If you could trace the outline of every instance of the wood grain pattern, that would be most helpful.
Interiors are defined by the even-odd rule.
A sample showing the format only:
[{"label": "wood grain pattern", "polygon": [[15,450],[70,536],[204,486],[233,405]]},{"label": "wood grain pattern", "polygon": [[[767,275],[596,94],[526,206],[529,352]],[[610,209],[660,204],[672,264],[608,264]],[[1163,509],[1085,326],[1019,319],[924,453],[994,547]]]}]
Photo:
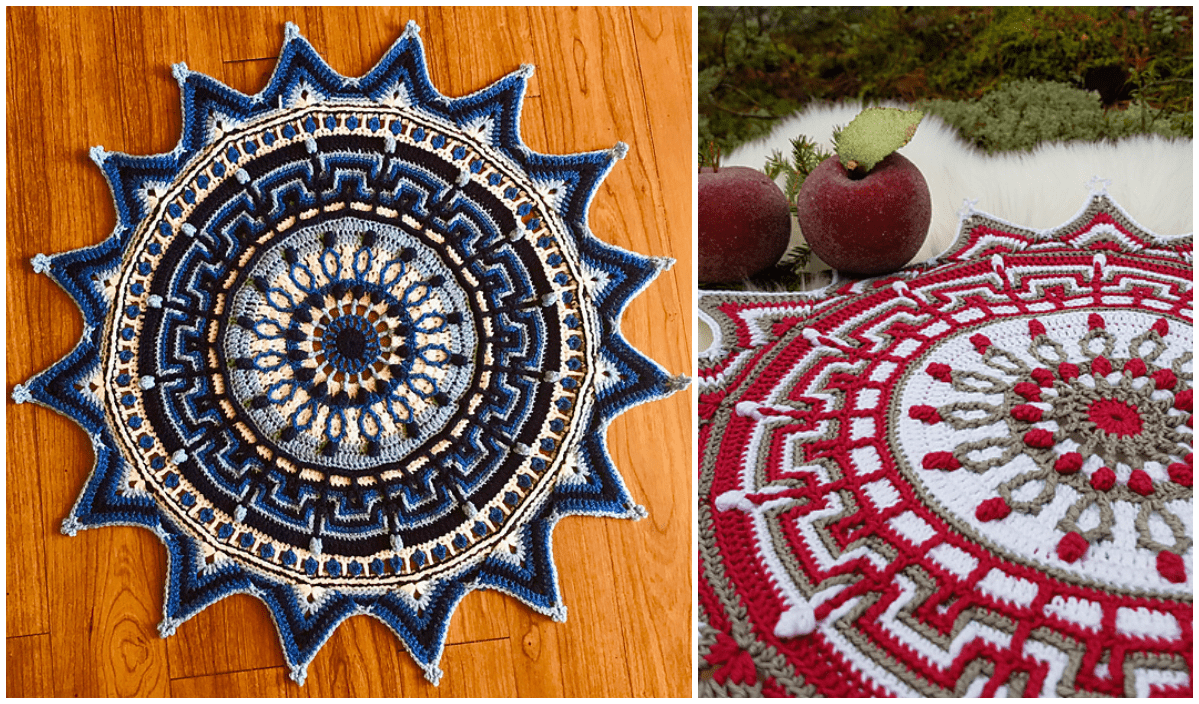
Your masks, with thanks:
[{"label": "wood grain pattern", "polygon": [[[179,95],[169,67],[179,61],[246,93],[258,92],[270,77],[289,20],[342,75],[363,75],[383,55],[410,18],[421,24],[432,81],[445,95],[466,95],[529,62],[537,67],[524,101],[521,135],[532,150],[556,154],[605,149],[622,140],[631,147],[596,193],[588,220],[599,238],[638,252],[679,260],[628,307],[621,328],[632,343],[676,374],[690,371],[691,237],[691,11],[687,8],[9,8],[7,12],[7,390],[66,355],[80,337],[81,315],[48,277],[32,273],[30,257],[96,244],[109,235],[115,220],[107,185],[86,154],[92,145],[139,155],[173,149],[180,131]],[[607,442],[634,498],[648,508],[650,518],[637,522],[571,517],[559,523],[552,542],[569,620],[559,624],[496,592],[473,592],[462,601],[450,625],[440,687],[430,687],[389,629],[370,617],[356,616],[343,623],[313,662],[303,688],[291,682],[267,608],[254,598],[238,594],[210,607],[163,640],[157,634],[162,608],[166,553],[153,533],[131,528],[88,530],[68,539],[59,530],[95,461],[88,438],[72,421],[33,404],[7,406],[7,594],[8,696],[689,696],[691,689],[691,425],[688,393],[630,410],[610,426]]]}]

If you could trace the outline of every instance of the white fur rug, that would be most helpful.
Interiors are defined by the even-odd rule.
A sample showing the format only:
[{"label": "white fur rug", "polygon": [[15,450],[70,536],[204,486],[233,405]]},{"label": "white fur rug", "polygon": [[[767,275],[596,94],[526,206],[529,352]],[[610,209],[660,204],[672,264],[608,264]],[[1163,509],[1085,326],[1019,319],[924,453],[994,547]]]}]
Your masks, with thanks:
[{"label": "white fur rug", "polygon": [[[936,117],[926,115],[912,141],[899,152],[918,166],[929,185],[934,209],[929,237],[913,261],[923,261],[942,252],[957,235],[958,215],[965,199],[976,201],[974,208],[1013,223],[1035,229],[1048,229],[1066,223],[1083,207],[1089,195],[1088,184],[1094,176],[1108,180],[1107,192],[1139,225],[1158,234],[1171,235],[1193,232],[1193,145],[1191,140],[1169,140],[1155,136],[1130,138],[1116,143],[1044,144],[1031,153],[988,156],[963,142],[952,128]],[[830,151],[833,126],[848,124],[863,108],[858,103],[816,105],[785,120],[767,138],[741,146],[721,162],[762,169],[768,156],[775,150],[790,155],[790,139],[803,133]],[[893,107],[911,108],[901,103],[885,103]]]}]

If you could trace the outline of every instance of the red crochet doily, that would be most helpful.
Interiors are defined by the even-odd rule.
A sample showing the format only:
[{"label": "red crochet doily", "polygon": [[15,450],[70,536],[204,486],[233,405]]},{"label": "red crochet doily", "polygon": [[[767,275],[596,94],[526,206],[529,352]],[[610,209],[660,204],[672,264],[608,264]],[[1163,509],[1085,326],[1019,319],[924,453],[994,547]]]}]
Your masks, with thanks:
[{"label": "red crochet doily", "polygon": [[700,688],[705,695],[1156,695],[1189,696],[1192,688],[1192,237],[1163,238],[1147,232],[1100,192],[1071,223],[1047,232],[1033,232],[973,211],[966,216],[956,244],[934,262],[879,279],[843,282],[809,294],[705,294],[700,311],[717,329],[714,351],[701,361],[699,522]]}]

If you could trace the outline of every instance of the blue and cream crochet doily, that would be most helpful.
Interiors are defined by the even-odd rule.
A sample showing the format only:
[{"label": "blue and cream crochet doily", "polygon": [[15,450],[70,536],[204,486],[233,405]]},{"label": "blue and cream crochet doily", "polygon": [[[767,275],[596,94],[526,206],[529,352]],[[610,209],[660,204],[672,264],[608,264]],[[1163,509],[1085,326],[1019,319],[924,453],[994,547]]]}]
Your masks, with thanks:
[{"label": "blue and cream crochet doily", "polygon": [[266,89],[250,97],[178,64],[183,107],[182,136],[172,152],[149,157],[91,149],[112,190],[118,223],[100,245],[32,260],[74,298],[84,315],[84,334],[72,353],[13,391],[17,402],[36,401],[77,420],[91,436],[97,462],[62,531],[121,524],[153,529],[169,550],[163,637],[208,605],[233,593],[251,593],[269,606],[296,681],[341,620],[370,613],[391,627],[431,681],[437,682],[447,624],[458,601],[473,589],[497,589],[558,620],[566,618],[551,553],[552,528],[563,515],[643,517],[606,452],[605,431],[611,419],[633,405],[665,396],[685,384],[630,347],[618,331],[622,309],[671,261],[623,251],[598,240],[587,228],[587,209],[598,185],[627,147],[565,156],[538,155],[522,143],[518,124],[528,65],[466,98],[447,98],[431,85],[416,25],[412,23],[374,69],[358,79],[337,75],[289,23],[278,65]]}]

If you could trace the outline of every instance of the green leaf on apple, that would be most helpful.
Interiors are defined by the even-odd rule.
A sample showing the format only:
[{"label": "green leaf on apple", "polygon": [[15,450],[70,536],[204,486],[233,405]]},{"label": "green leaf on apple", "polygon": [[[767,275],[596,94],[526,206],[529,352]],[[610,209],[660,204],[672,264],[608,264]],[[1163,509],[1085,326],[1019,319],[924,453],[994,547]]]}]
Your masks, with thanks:
[{"label": "green leaf on apple", "polygon": [[848,172],[864,175],[885,158],[908,143],[914,135],[924,113],[918,110],[905,110],[894,108],[869,108],[864,110],[835,136],[835,148],[841,164]]}]

